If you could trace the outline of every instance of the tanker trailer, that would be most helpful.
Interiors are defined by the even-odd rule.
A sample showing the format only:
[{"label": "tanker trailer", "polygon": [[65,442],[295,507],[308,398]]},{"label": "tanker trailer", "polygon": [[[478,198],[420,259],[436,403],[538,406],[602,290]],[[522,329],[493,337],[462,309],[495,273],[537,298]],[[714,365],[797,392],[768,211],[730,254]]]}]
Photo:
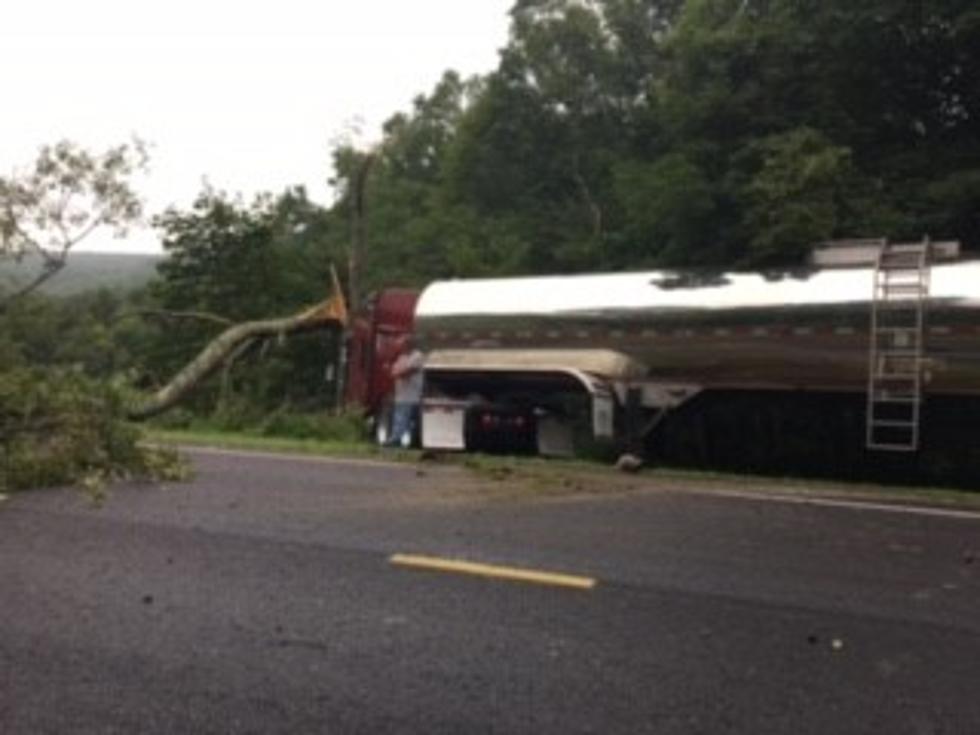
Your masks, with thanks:
[{"label": "tanker trailer", "polygon": [[[861,437],[852,441],[862,453],[916,453],[929,426],[923,419],[923,404],[934,397],[980,397],[980,261],[938,262],[959,252],[956,243],[872,246],[869,265],[841,255],[837,262],[848,267],[814,267],[779,273],[700,273],[652,272],[433,282],[421,295],[415,313],[415,333],[428,352],[422,410],[422,445],[433,449],[499,449],[567,455],[590,443],[609,443],[620,448],[642,447],[654,433],[667,431],[665,419],[689,403],[706,403],[711,395],[751,395],[755,401],[778,401],[787,394],[811,398],[847,396],[863,413]],[[980,425],[964,429],[976,434]]]}]

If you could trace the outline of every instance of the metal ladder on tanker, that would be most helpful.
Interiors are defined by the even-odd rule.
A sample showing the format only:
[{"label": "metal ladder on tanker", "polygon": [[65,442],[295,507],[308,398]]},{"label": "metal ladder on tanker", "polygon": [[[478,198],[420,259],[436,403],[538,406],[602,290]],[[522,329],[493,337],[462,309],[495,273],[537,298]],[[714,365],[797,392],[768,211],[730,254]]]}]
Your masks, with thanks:
[{"label": "metal ladder on tanker", "polygon": [[882,241],[874,272],[874,291],[871,323],[866,445],[869,450],[903,452],[913,452],[919,449],[923,394],[924,362],[925,313],[929,294],[931,245],[927,238],[920,244],[890,244]]}]

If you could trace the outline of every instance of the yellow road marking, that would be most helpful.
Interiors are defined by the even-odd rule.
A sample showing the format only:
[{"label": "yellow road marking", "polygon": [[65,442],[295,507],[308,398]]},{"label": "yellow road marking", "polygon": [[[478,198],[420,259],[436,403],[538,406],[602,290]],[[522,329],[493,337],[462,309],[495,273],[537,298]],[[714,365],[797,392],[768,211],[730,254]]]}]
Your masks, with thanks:
[{"label": "yellow road marking", "polygon": [[497,579],[586,590],[592,590],[598,582],[595,578],[542,571],[501,566],[407,554],[396,554],[390,557],[390,564],[411,568],[465,574]]}]

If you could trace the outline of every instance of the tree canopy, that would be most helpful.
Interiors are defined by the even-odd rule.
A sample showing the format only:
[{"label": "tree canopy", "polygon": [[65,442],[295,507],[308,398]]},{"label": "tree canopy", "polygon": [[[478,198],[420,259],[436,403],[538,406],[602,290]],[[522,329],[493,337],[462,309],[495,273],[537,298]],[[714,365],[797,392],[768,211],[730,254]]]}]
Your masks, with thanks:
[{"label": "tree canopy", "polygon": [[70,141],[42,147],[32,167],[0,179],[0,259],[21,260],[27,256],[33,256],[41,261],[41,271],[26,284],[15,287],[12,293],[0,294],[0,311],[10,302],[35,290],[64,267],[69,253],[77,244],[102,227],[112,228],[117,235],[125,234],[127,226],[138,220],[142,213],[142,202],[131,186],[132,175],[146,168],[147,158],[143,143],[137,139],[131,143],[113,147],[101,153],[94,153]]},{"label": "tree canopy", "polygon": [[442,276],[618,269],[658,266],[762,267],[798,263],[811,243],[840,236],[957,237],[972,251],[980,247],[980,10],[970,1],[871,0],[862,4],[837,0],[520,0],[513,6],[511,37],[493,73],[465,83],[452,73],[387,124],[368,194],[371,260],[376,281],[419,282]]}]

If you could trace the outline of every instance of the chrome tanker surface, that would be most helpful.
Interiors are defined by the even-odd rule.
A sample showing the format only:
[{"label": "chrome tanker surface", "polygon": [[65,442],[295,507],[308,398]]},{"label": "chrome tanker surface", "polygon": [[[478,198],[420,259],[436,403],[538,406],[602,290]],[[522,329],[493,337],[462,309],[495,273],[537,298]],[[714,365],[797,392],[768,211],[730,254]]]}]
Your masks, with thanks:
[{"label": "chrome tanker surface", "polygon": [[[647,365],[650,379],[692,381],[708,387],[749,387],[791,389],[863,390],[867,385],[869,331],[874,283],[874,270],[857,268],[768,274],[733,273],[723,274],[660,272],[448,281],[433,283],[422,295],[416,311],[416,330],[427,348],[580,349],[615,349]],[[932,266],[925,335],[928,390],[950,393],[980,393],[980,260]]]}]

